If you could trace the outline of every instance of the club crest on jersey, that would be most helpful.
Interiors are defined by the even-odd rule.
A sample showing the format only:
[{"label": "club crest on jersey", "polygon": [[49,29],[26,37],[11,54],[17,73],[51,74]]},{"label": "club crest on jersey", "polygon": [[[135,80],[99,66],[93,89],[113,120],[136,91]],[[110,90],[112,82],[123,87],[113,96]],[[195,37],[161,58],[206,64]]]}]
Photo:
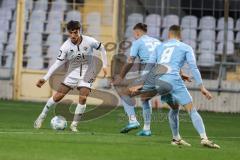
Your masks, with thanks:
[{"label": "club crest on jersey", "polygon": [[84,49],[82,50],[87,51],[88,49],[88,47],[86,46],[82,48]]}]

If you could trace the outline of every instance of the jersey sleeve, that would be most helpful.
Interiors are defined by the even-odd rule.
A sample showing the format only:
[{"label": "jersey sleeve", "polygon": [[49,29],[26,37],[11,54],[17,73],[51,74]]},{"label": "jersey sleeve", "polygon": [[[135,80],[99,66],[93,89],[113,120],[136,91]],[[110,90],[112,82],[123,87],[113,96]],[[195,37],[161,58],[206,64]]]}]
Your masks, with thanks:
[{"label": "jersey sleeve", "polygon": [[132,44],[130,51],[130,57],[137,57],[139,51],[140,45],[140,41],[134,41]]},{"label": "jersey sleeve", "polygon": [[197,85],[201,85],[202,84],[202,80],[201,75],[197,66],[196,61],[196,60],[193,49],[190,47],[188,47],[187,50],[186,55],[186,59],[190,69],[192,73],[194,79]]},{"label": "jersey sleeve", "polygon": [[102,44],[102,43],[93,38],[91,38],[91,44],[92,48],[93,48],[97,50],[99,50],[101,48]]},{"label": "jersey sleeve", "polygon": [[65,44],[63,44],[60,49],[59,52],[58,57],[57,55],[57,60],[61,61],[65,61],[67,56],[67,48]]}]

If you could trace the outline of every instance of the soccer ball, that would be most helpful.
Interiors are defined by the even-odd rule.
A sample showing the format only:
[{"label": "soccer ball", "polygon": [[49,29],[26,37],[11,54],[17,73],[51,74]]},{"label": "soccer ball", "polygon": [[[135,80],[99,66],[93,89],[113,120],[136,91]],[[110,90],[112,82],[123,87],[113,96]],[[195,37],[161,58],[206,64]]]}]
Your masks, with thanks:
[{"label": "soccer ball", "polygon": [[52,129],[57,130],[63,130],[67,127],[67,123],[66,119],[62,116],[56,116],[52,118],[50,124],[52,128]]}]

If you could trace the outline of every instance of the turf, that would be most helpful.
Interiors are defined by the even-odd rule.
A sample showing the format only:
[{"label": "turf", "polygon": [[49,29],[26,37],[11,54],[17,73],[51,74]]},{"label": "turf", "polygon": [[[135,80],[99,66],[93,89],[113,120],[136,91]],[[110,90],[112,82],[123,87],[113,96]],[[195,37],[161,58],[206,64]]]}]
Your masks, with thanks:
[{"label": "turf", "polygon": [[[193,145],[190,147],[176,147],[170,145],[171,135],[166,116],[167,110],[153,110],[152,134],[154,134],[150,137],[137,137],[135,135],[138,130],[133,131],[127,134],[120,134],[119,132],[126,122],[122,108],[118,108],[110,114],[101,118],[91,121],[81,123],[79,127],[80,132],[76,134],[70,132],[68,129],[64,131],[54,131],[50,128],[49,123],[52,114],[49,115],[42,129],[38,130],[33,129],[33,122],[42,108],[43,103],[6,101],[0,100],[0,160],[90,160],[121,160],[125,159],[130,160],[134,159],[139,160],[154,160],[158,159],[165,160],[219,160],[240,160],[240,155],[239,151],[240,145],[240,124],[240,114],[228,114],[218,113],[200,112],[203,118],[206,126],[209,137],[221,146],[220,150],[205,148],[199,144],[200,140],[192,125],[188,116],[184,111],[181,111],[181,117],[180,127],[183,138]],[[140,110],[137,111],[140,115]]]}]

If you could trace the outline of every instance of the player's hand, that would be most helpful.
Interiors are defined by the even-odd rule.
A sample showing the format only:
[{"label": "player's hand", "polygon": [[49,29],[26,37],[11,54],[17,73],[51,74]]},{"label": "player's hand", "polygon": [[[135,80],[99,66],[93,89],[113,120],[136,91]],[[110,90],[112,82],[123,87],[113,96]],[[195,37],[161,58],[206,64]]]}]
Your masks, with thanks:
[{"label": "player's hand", "polygon": [[46,81],[43,79],[39,79],[37,83],[36,84],[37,87],[41,88],[41,87]]},{"label": "player's hand", "polygon": [[123,80],[120,75],[116,75],[113,80],[112,83],[114,85],[119,85]]},{"label": "player's hand", "polygon": [[191,77],[188,75],[184,73],[181,73],[181,77],[183,81],[190,82],[192,82]]},{"label": "player's hand", "polygon": [[101,69],[103,70],[103,74],[105,75],[102,76],[106,77],[107,75],[107,68],[105,68]]},{"label": "player's hand", "polygon": [[200,89],[202,94],[209,100],[213,98],[213,97],[209,91],[203,86],[202,85]]},{"label": "player's hand", "polygon": [[133,95],[137,93],[143,86],[142,83],[141,85],[137,85],[129,88],[130,94]]}]

